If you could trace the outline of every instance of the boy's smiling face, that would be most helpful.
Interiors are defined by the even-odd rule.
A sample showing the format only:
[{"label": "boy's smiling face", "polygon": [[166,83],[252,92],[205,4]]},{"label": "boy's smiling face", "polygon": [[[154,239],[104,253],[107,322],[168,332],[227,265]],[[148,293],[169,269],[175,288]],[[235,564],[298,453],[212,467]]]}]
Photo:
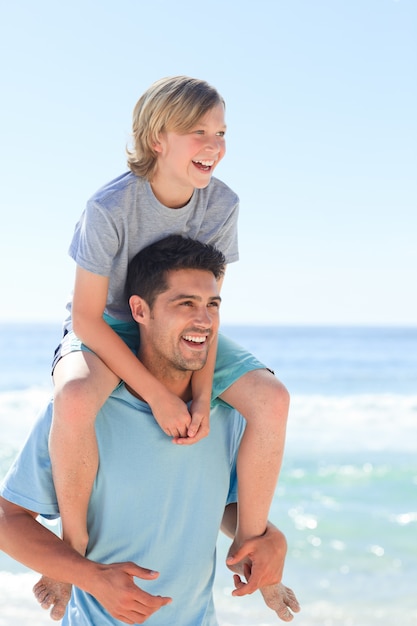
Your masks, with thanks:
[{"label": "boy's smiling face", "polygon": [[209,183],[214,170],[225,154],[225,134],[226,128],[224,116],[224,105],[219,103],[205,114],[187,133],[182,134],[172,131],[167,131],[162,134],[154,147],[157,154],[156,168],[151,184],[156,197],[165,205],[172,208],[178,208],[188,202],[195,188],[205,188]]}]

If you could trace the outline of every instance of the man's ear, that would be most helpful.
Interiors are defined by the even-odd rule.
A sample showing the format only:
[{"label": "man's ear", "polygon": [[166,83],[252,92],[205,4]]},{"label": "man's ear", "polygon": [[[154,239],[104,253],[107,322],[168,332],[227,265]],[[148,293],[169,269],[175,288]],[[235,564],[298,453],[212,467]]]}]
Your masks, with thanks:
[{"label": "man's ear", "polygon": [[142,324],[146,323],[146,320],[149,318],[150,314],[149,306],[144,299],[137,295],[130,296],[129,303],[130,307],[133,318],[137,323]]}]

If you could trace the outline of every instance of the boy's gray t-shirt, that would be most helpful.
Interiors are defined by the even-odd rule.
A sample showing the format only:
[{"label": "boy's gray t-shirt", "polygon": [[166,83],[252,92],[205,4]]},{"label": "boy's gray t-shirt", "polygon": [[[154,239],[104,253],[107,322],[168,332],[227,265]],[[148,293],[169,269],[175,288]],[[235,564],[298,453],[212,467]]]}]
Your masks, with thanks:
[{"label": "boy's gray t-shirt", "polygon": [[[109,277],[109,286],[106,313],[122,321],[131,321],[131,315],[124,293],[124,289],[129,261],[144,247],[170,234],[181,234],[216,246],[224,253],[227,263],[238,261],[238,245],[237,226],[239,203],[238,196],[226,185],[214,177],[205,189],[196,189],[187,205],[178,209],[167,208],[156,199],[148,181],[128,171],[101,188],[89,201],[76,227],[69,251],[70,255],[79,266],[93,273]],[[65,328],[71,328],[70,315]],[[71,301],[66,307],[71,314]]]}]

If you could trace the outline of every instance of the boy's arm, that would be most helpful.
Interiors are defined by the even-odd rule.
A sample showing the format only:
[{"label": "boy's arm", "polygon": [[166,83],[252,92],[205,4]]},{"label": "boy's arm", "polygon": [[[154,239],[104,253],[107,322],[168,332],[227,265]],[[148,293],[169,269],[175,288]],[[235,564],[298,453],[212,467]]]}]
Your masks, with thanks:
[{"label": "boy's arm", "polygon": [[127,623],[141,623],[160,608],[171,601],[171,598],[150,595],[134,584],[134,577],[151,580],[157,577],[158,573],[129,562],[105,565],[84,558],[36,520],[37,514],[0,497],[0,549],[22,564],[51,578],[73,584],[93,595],[113,617]]},{"label": "boy's arm", "polygon": [[104,321],[103,316],[107,299],[109,279],[90,272],[77,265],[72,311],[74,332],[117,376],[125,382],[151,406],[155,418],[162,429],[168,435],[186,437],[191,418],[185,403],[171,392],[149,372],[112,328]]},{"label": "boy's arm", "polygon": [[[191,404],[191,422],[188,428],[186,438],[176,438],[173,442],[183,445],[188,445],[196,443],[208,435],[209,431],[210,407],[213,379],[216,361],[218,339],[217,335],[210,347],[206,363],[202,369],[193,373],[192,380],[192,396],[193,400]],[[224,278],[224,274],[217,282],[220,293]]]},{"label": "boy's arm", "polygon": [[208,435],[209,431],[210,407],[211,395],[217,350],[217,335],[210,346],[206,363],[202,369],[193,373],[192,380],[192,392],[193,400],[191,404],[191,422],[187,432],[188,437],[181,439],[175,440],[176,443],[185,444],[190,444],[195,443]]}]

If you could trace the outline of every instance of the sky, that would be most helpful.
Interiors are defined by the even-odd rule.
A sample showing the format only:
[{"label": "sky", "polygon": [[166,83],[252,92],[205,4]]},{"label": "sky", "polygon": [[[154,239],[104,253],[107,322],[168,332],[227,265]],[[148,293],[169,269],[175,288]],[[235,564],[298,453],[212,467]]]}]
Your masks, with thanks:
[{"label": "sky", "polygon": [[133,105],[151,83],[164,76],[184,74],[208,80],[226,100],[227,153],[215,174],[236,191],[241,201],[239,226],[240,262],[229,266],[223,290],[222,321],[229,324],[330,325],[417,325],[417,1],[408,0],[212,0],[208,4],[185,0],[73,0],[68,4],[53,0],[0,1],[0,70],[1,92],[0,141],[1,228],[0,233],[0,321],[60,321],[73,283],[74,265],[67,252],[73,229],[89,197],[101,186],[126,170],[125,147],[129,143]]}]

